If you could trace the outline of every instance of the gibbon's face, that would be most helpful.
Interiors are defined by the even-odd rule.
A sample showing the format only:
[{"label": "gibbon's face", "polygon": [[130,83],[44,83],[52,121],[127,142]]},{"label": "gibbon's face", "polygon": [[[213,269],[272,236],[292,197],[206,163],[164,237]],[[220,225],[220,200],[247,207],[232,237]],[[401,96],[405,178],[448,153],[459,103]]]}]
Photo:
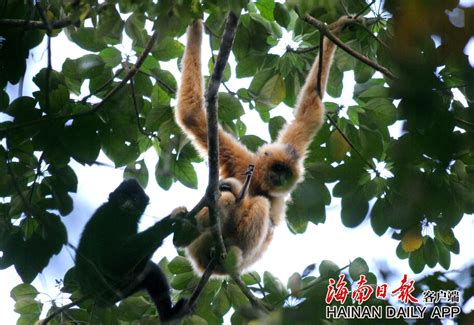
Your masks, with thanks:
[{"label": "gibbon's face", "polygon": [[269,191],[270,194],[277,196],[287,194],[297,182],[300,177],[299,164],[300,166],[299,156],[292,146],[277,143],[262,146],[258,152],[259,162],[256,167],[256,171],[262,171],[265,184],[265,190]]},{"label": "gibbon's face", "polygon": [[219,185],[219,189],[221,193],[221,197],[219,199],[219,205],[223,206],[224,205],[229,205],[234,204],[239,196],[240,192],[242,188],[242,183],[236,179],[234,178],[228,178],[220,181]]},{"label": "gibbon's face", "polygon": [[149,202],[149,198],[144,191],[137,181],[133,179],[129,179],[121,183],[119,187],[115,191],[110,194],[109,199],[110,202],[115,202],[118,206],[124,213],[128,213],[134,215],[141,215],[144,211]]}]

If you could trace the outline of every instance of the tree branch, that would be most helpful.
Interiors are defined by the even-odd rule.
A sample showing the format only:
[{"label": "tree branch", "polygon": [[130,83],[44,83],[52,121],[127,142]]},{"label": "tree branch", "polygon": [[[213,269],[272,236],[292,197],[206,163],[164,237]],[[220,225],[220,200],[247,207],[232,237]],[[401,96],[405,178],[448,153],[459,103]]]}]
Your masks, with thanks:
[{"label": "tree branch", "polygon": [[45,325],[55,317],[61,313],[82,302],[86,300],[92,296],[88,295],[82,297],[77,300],[62,306],[56,309],[49,315],[44,319],[39,321],[37,325]]},{"label": "tree branch", "polygon": [[316,50],[319,49],[319,45],[314,46],[306,48],[300,48],[294,49],[290,46],[289,45],[286,47],[286,51],[289,52],[300,54],[311,52]]},{"label": "tree branch", "polygon": [[[36,21],[20,19],[13,19],[5,18],[0,20],[0,27],[22,28],[31,29],[41,29],[48,30],[48,25],[43,21]],[[66,17],[61,19],[55,20],[50,22],[50,27],[53,29],[58,29],[70,26],[79,22],[79,20],[74,20],[70,17]]]},{"label": "tree branch", "polygon": [[209,280],[214,270],[216,265],[216,261],[213,257],[207,266],[206,269],[201,278],[198,284],[195,288],[187,304],[190,309],[193,310],[199,297],[202,291]]},{"label": "tree branch", "polygon": [[[391,79],[397,79],[395,75],[390,71],[386,68],[371,60],[367,57],[349,47],[345,44],[337,37],[331,32],[332,25],[328,26],[324,23],[307,14],[303,18],[306,22],[315,27],[323,34],[334,43],[343,50],[357,59],[368,65],[374,69],[380,72]],[[350,22],[350,20],[357,22],[357,19],[349,19],[346,24]]]},{"label": "tree branch", "polygon": [[221,259],[225,258],[226,251],[221,231],[220,222],[217,213],[217,208],[219,173],[219,158],[217,110],[217,93],[223,78],[223,73],[229,57],[236,31],[238,18],[235,14],[231,12],[228,17],[213,72],[210,79],[205,98],[205,103],[207,116],[208,134],[208,150],[209,172],[208,186],[206,190],[207,203],[211,224],[217,227],[212,227],[212,231],[216,246],[217,252],[217,256]]},{"label": "tree branch", "polygon": [[379,172],[374,164],[364,156],[362,154],[355,146],[350,139],[346,136],[342,130],[332,118],[330,115],[326,114],[327,117],[330,123],[341,135],[350,147],[354,150],[370,169],[372,169],[377,176],[380,176],[380,172]]},{"label": "tree branch", "polygon": [[268,312],[272,310],[259,299],[253,295],[251,291],[247,286],[240,278],[240,276],[236,273],[229,274],[233,280],[237,285],[245,296],[249,299],[250,303],[255,307],[259,308],[263,311]]},{"label": "tree branch", "polygon": [[143,63],[151,50],[155,42],[158,35],[158,31],[155,31],[148,42],[147,46],[142,53],[138,58],[135,64],[131,67],[129,71],[121,82],[115,86],[112,90],[108,92],[106,96],[97,104],[91,109],[87,111],[74,114],[63,115],[57,116],[51,116],[41,117],[41,118],[23,123],[19,123],[17,124],[13,123],[10,127],[0,128],[0,132],[7,132],[32,126],[40,123],[49,122],[57,120],[64,120],[75,119],[79,117],[86,116],[94,113],[104,106],[105,103],[127,84],[130,79],[136,74],[140,67]]}]

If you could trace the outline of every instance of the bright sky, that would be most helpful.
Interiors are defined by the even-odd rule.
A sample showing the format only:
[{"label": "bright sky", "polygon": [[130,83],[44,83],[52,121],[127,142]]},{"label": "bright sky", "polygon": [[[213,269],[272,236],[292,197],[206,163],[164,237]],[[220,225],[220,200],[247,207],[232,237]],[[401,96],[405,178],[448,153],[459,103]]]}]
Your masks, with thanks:
[{"label": "bright sky", "polygon": [[[379,238],[372,230],[367,220],[360,226],[354,229],[345,228],[340,221],[340,199],[332,197],[332,204],[326,209],[327,215],[326,223],[318,226],[310,224],[303,235],[293,235],[284,224],[277,228],[272,244],[262,259],[252,268],[260,273],[268,269],[285,284],[289,276],[294,272],[302,272],[307,265],[327,259],[334,261],[341,267],[346,265],[357,257],[363,257],[374,272],[381,265],[396,273],[396,277],[392,279],[394,285],[399,283],[402,273],[407,273],[410,277],[417,278],[409,268],[407,260],[400,261],[394,253],[398,242],[390,238],[391,231]],[[74,168],[79,180],[78,192],[73,197],[75,206],[73,213],[63,219],[68,229],[70,243],[77,245],[82,228],[95,209],[107,199],[108,195],[121,182],[123,170],[100,166],[84,166],[74,163]],[[191,190],[176,182],[169,191],[164,191],[157,186],[153,173],[157,158],[151,149],[144,157],[150,172],[150,180],[146,191],[152,200],[142,219],[141,228],[145,229],[161,218],[169,214],[173,208],[183,205],[191,209],[202,197],[207,181],[207,169],[205,164],[196,165],[199,179],[199,190]],[[47,269],[34,280],[33,285],[43,294],[40,298],[44,301],[61,298],[55,284],[55,279],[60,279],[73,264],[74,251],[64,248],[60,255],[53,257]],[[14,302],[9,296],[10,290],[22,281],[11,266],[6,270],[0,272],[0,319],[3,324],[15,324],[18,316],[14,311]],[[465,217],[453,231],[461,244],[460,255],[452,255],[451,270],[460,269],[474,262],[472,251],[474,222],[473,218]],[[66,58],[76,59],[85,52],[70,42],[66,51],[63,45],[68,39],[62,34],[52,40],[53,68],[60,71],[62,63]],[[34,89],[31,81],[36,72],[46,65],[46,47],[44,42],[32,52],[25,80],[24,95],[29,95]],[[268,141],[269,137],[266,126],[260,119],[255,110],[247,112],[243,119],[248,128],[248,133],[257,135]],[[352,104],[353,77],[350,73],[345,75],[343,95],[338,99],[327,99],[347,106]],[[177,255],[169,237],[153,258],[158,262],[164,255],[170,259]],[[281,115],[290,120],[292,116],[292,109],[281,105],[271,112],[272,116]],[[237,84],[229,81],[228,86],[233,90],[247,86],[250,80],[239,80]],[[175,60],[163,68],[170,70],[175,76],[179,76]],[[474,40],[465,49],[473,54],[469,57],[474,64]],[[210,56],[210,52],[204,41],[203,59],[205,63]],[[18,87],[7,88],[11,97],[17,95]],[[289,36],[281,41],[282,52],[291,39]],[[425,268],[423,274],[443,269],[438,266],[434,269]],[[129,43],[120,49],[126,54],[129,50]],[[109,162],[102,153],[98,160],[102,162]],[[231,64],[235,65],[235,60],[231,59]],[[85,86],[84,93],[89,93]]]}]

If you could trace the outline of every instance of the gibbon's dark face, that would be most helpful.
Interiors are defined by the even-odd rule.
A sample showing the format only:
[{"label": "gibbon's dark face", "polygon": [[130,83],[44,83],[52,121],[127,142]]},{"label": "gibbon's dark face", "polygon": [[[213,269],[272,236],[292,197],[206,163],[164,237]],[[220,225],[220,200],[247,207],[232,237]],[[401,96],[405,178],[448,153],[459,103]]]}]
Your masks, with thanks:
[{"label": "gibbon's dark face", "polygon": [[292,181],[293,177],[293,173],[290,167],[283,163],[277,162],[270,167],[269,178],[272,185],[279,188],[282,187],[286,187],[290,181]]},{"label": "gibbon's dark face", "polygon": [[146,194],[143,189],[135,179],[130,179],[122,182],[116,190],[109,195],[109,202],[114,202],[123,212],[133,214],[137,214],[141,215],[144,211],[149,202],[149,198]]}]

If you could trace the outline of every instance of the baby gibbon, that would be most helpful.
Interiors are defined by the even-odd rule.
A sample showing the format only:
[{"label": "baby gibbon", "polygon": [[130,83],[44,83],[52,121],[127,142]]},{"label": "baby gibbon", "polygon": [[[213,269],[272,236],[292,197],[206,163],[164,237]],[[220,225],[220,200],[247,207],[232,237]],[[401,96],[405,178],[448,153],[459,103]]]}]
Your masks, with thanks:
[{"label": "baby gibbon", "polygon": [[[220,185],[226,184],[230,190],[224,190],[218,203],[220,210],[219,215],[222,221],[222,233],[226,245],[234,245],[240,248],[242,252],[241,260],[238,267],[240,271],[249,266],[261,257],[273,237],[273,228],[281,223],[285,213],[287,198],[297,183],[302,181],[304,172],[303,163],[313,137],[323,124],[325,111],[321,96],[325,90],[333,56],[336,49],[335,44],[324,37],[322,57],[322,70],[319,74],[319,56],[314,63],[299,96],[295,113],[295,119],[281,130],[277,139],[274,143],[262,145],[255,153],[250,151],[230,134],[219,127],[219,151],[220,177],[225,180]],[[176,112],[176,121],[203,156],[207,155],[208,146],[207,139],[207,122],[204,103],[203,79],[201,69],[202,22],[198,19],[187,29],[187,43],[182,62],[182,78],[178,93],[178,100]],[[201,255],[202,247],[214,245],[210,232],[205,232],[189,246],[187,252],[201,270],[205,268],[209,258],[207,254]],[[239,204],[235,204],[235,190],[243,185],[246,169],[249,164],[254,164],[255,170],[247,197]],[[333,33],[338,34],[349,18],[344,17],[331,26]],[[203,210],[197,219],[206,219],[207,211]],[[321,95],[316,91],[319,75]]]},{"label": "baby gibbon", "polygon": [[[243,186],[241,182],[233,177],[220,181],[219,188],[221,195],[217,203],[218,217],[220,218],[222,234],[225,246],[229,248],[234,245],[237,249],[237,254],[236,271],[239,273],[259,259],[269,242],[266,240],[271,234],[271,228],[269,215],[270,207],[270,203],[268,199],[262,196],[252,196],[246,195],[239,199]],[[196,269],[203,272],[213,257],[214,242],[211,230],[208,209],[205,208],[200,211],[196,217],[198,225],[201,231],[201,235],[188,246],[186,250],[188,256],[190,256]],[[226,274],[226,270],[220,265],[215,265],[214,274]]]}]

